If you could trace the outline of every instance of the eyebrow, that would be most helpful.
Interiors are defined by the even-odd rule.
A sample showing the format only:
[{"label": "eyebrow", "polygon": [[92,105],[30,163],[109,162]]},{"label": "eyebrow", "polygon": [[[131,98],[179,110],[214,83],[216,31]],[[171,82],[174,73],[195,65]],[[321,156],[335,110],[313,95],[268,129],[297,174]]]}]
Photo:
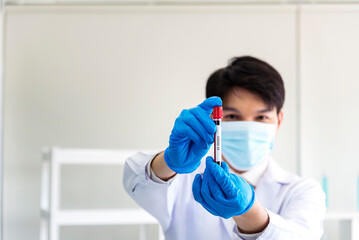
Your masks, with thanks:
[{"label": "eyebrow", "polygon": [[[238,109],[230,107],[223,107],[223,110],[231,111],[235,112],[240,113],[240,111]],[[272,111],[272,109],[267,108],[265,109],[264,109],[256,111],[256,113],[266,113]]]},{"label": "eyebrow", "polygon": [[231,111],[240,113],[240,111],[238,109],[230,107],[223,107],[223,110]]},{"label": "eyebrow", "polygon": [[268,109],[265,109],[261,110],[255,112],[257,113],[266,113],[272,111],[272,109],[266,108]]}]

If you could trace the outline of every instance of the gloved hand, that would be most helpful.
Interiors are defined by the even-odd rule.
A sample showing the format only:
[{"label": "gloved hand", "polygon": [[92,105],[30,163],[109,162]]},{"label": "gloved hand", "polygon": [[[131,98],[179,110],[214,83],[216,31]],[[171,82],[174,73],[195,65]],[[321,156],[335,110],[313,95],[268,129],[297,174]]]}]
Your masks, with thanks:
[{"label": "gloved hand", "polygon": [[213,121],[209,116],[212,112],[214,106],[221,106],[223,101],[218,97],[210,97],[198,106],[194,108],[183,110],[180,115],[176,120],[170,136],[169,145],[164,154],[164,158],[169,168],[178,173],[189,173],[194,171],[200,165],[201,159],[205,156],[214,140],[214,134],[216,130],[216,127]]},{"label": "gloved hand", "polygon": [[255,196],[253,188],[244,180],[240,177],[233,174],[229,173],[229,168],[226,162],[222,162],[220,166],[214,162],[212,157],[207,157],[206,162],[206,168],[202,178],[201,174],[197,174],[193,182],[192,190],[195,200],[201,204],[205,209],[214,215],[222,217],[227,219],[228,218],[246,213],[252,206],[254,202]]}]

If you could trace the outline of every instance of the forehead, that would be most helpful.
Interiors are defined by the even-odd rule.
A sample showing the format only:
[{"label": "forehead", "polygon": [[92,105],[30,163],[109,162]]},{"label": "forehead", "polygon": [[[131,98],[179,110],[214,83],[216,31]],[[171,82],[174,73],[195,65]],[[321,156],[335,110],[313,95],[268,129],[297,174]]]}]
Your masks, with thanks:
[{"label": "forehead", "polygon": [[248,105],[268,108],[268,105],[264,102],[262,98],[246,89],[238,87],[234,87],[227,93],[223,100],[223,106],[231,106],[231,107],[244,105]]}]

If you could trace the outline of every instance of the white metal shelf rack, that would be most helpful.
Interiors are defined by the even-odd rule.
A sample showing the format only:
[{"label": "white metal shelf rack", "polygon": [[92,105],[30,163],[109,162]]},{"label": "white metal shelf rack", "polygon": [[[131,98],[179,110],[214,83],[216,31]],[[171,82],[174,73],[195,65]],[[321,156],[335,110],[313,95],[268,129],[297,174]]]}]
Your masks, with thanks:
[{"label": "white metal shelf rack", "polygon": [[141,209],[118,209],[60,210],[60,201],[61,165],[124,165],[126,158],[136,152],[132,151],[110,150],[68,149],[56,148],[47,148],[43,150],[41,189],[41,212],[40,235],[40,240],[60,240],[60,226],[78,226],[101,225],[140,225],[140,240],[147,240],[147,225],[156,223],[159,227],[159,239],[162,240],[164,239],[160,226],[157,220],[145,211]]},{"label": "white metal shelf rack", "polygon": [[[60,210],[60,193],[61,171],[61,165],[124,165],[126,158],[136,152],[133,151],[107,150],[71,149],[52,148],[43,150],[42,174],[41,187],[41,211],[40,240],[60,240],[60,226],[80,226],[103,225],[140,225],[140,240],[145,240],[147,237],[147,225],[152,224],[158,224],[159,228],[159,239],[163,240],[164,238],[157,220],[145,211],[141,209],[92,209],[70,210]],[[351,227],[351,239],[359,239],[359,212],[333,212],[329,211],[326,216],[326,221],[350,221]]]},{"label": "white metal shelf rack", "polygon": [[349,221],[350,223],[350,235],[351,235],[350,239],[354,240],[358,240],[359,238],[359,212],[336,212],[328,211],[326,215],[325,221]]}]

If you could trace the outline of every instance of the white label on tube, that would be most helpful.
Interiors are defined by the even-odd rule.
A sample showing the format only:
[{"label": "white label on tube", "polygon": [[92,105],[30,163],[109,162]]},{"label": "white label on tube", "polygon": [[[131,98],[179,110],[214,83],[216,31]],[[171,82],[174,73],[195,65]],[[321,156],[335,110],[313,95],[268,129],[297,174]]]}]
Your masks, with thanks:
[{"label": "white label on tube", "polygon": [[221,125],[221,121],[218,126],[217,124],[216,126],[215,143],[215,159],[217,163],[220,163],[222,159],[222,142],[221,143],[222,139]]}]

